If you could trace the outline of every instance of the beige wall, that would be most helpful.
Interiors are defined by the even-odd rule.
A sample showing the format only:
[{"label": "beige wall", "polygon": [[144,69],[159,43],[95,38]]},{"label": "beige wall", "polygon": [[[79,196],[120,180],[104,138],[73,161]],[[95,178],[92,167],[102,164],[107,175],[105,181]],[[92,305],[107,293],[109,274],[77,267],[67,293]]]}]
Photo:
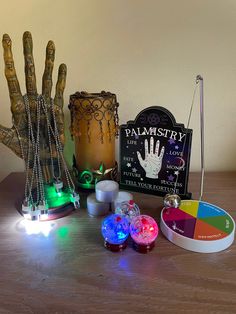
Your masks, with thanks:
[{"label": "beige wall", "polygon": [[[31,31],[34,39],[34,52],[39,90],[41,86],[41,79],[43,70],[45,45],[49,39],[54,40],[57,49],[55,69],[63,61],[68,65],[68,77],[65,98],[65,110],[68,127],[69,120],[68,103],[69,95],[78,90],[96,91],[107,90],[117,93],[120,104],[120,119],[122,123],[135,117],[138,111],[150,105],[158,105],[165,106],[175,115],[178,122],[186,122],[193,91],[195,76],[200,73],[205,78],[206,134],[206,165],[208,170],[236,170],[236,48],[236,0],[230,0],[104,0],[69,0],[65,1],[29,0],[13,0],[9,1],[1,1],[0,19],[1,33],[7,33],[12,37],[15,64],[23,92],[24,88],[22,45],[22,35],[25,30]],[[7,86],[4,75],[4,60],[0,57],[0,123],[6,126],[11,126],[11,117]],[[2,176],[12,171],[23,170],[23,163],[0,143],[0,175]],[[192,170],[199,169],[199,109],[195,106],[191,125],[195,132],[192,154]],[[65,152],[67,160],[71,161],[73,145],[68,139]]]}]

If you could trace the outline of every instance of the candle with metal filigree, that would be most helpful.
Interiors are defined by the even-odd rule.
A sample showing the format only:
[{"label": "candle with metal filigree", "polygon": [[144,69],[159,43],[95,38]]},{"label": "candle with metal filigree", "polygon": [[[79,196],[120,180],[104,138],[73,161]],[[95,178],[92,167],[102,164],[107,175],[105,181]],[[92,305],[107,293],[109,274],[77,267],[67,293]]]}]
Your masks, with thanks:
[{"label": "candle with metal filigree", "polygon": [[117,176],[117,164],[115,160],[115,139],[118,133],[118,105],[116,95],[109,92],[94,93],[78,92],[70,96],[70,102],[69,107],[71,114],[71,134],[74,140],[75,144],[74,168],[76,176],[78,180],[78,185],[84,188],[93,188],[96,182],[103,179],[109,179],[116,180]]}]

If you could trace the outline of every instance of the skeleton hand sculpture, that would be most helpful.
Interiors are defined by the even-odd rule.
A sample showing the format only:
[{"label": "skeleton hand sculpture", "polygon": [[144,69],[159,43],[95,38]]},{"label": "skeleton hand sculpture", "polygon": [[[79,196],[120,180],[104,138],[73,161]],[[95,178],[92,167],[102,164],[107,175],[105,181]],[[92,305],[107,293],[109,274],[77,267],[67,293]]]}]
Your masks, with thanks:
[{"label": "skeleton hand sculpture", "polygon": [[[30,141],[28,134],[29,124],[29,116],[27,110],[31,112],[31,118],[32,134],[35,133],[37,121],[37,107],[38,95],[36,85],[35,69],[33,55],[33,44],[30,32],[25,32],[23,36],[23,45],[25,64],[25,74],[26,90],[27,94],[23,98],[20,88],[15,69],[11,46],[12,44],[9,35],[4,34],[2,41],[4,53],[5,71],[5,75],[7,80],[11,104],[11,108],[13,124],[12,128],[7,128],[0,125],[0,141],[12,150],[18,156],[25,159],[29,151],[30,145],[34,145]],[[52,76],[55,54],[55,47],[53,42],[49,41],[46,48],[46,53],[45,68],[42,80],[42,96],[45,102],[47,112],[41,110],[40,115],[40,140],[41,158],[42,171],[44,182],[50,182],[53,176],[51,168],[52,159],[56,159],[56,147],[53,143],[50,150],[48,145],[49,139],[46,120],[52,121],[54,116],[54,125],[56,122],[59,137],[63,147],[64,141],[64,126],[63,103],[63,95],[66,79],[66,64],[61,64],[59,68],[54,100],[51,99],[52,81]],[[28,106],[27,108],[25,99],[27,99]]]},{"label": "skeleton hand sculpture", "polygon": [[140,164],[142,166],[146,173],[146,177],[154,179],[157,179],[162,165],[162,161],[164,153],[164,146],[163,146],[159,156],[159,149],[160,143],[159,139],[156,143],[155,152],[154,151],[154,139],[155,138],[151,137],[150,142],[150,151],[149,153],[148,145],[148,141],[149,140],[145,139],[145,158],[143,159],[140,153],[141,152],[137,152],[137,156]]}]

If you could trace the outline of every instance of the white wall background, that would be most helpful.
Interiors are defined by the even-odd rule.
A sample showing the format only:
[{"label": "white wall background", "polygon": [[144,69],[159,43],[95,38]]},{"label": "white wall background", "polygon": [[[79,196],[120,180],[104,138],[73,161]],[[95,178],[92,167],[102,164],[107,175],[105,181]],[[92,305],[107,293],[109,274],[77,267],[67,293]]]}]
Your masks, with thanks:
[{"label": "white wall background", "polygon": [[[55,1],[41,0],[12,0],[10,1],[1,1],[0,20],[1,35],[8,33],[12,38],[15,63],[22,90],[24,92],[24,69],[22,47],[22,35],[25,30],[31,31],[34,39],[34,57],[36,66],[38,89],[41,90],[41,81],[44,65],[45,48],[48,40],[52,39],[56,45],[56,55],[55,70],[62,61],[68,65],[68,76],[65,97],[65,109],[67,128],[69,124],[69,112],[67,106],[70,94],[83,90],[93,92],[108,90],[117,94],[120,105],[120,123],[134,118],[139,111],[147,106],[154,105],[165,106],[175,115],[177,122],[186,122],[194,86],[195,76],[200,73],[205,79],[206,135],[206,165],[208,170],[236,170],[236,0],[70,0],[59,0]],[[0,58],[0,123],[6,126],[11,126],[10,104],[5,76],[3,58]],[[0,144],[0,178],[10,172],[23,170],[23,164],[12,152]],[[195,130],[192,153],[192,170],[199,170],[199,115],[198,102],[196,102],[191,127]],[[73,144],[68,137],[65,153],[68,161],[72,159]],[[56,71],[54,71],[54,85],[56,81]]]}]

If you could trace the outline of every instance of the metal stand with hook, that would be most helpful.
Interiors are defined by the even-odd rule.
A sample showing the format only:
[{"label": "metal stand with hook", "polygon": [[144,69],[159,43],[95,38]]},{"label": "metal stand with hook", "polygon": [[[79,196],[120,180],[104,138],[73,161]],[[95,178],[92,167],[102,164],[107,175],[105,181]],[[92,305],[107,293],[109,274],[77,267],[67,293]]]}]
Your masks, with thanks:
[{"label": "metal stand with hook", "polygon": [[203,78],[199,74],[196,78],[196,86],[194,92],[193,101],[190,110],[187,127],[188,129],[192,111],[196,89],[199,83],[200,99],[200,131],[201,145],[200,149],[201,153],[201,174],[199,200],[183,200],[182,202],[176,193],[167,195],[164,199],[164,207],[161,213],[161,230],[168,240],[176,245],[188,250],[203,253],[210,253],[222,251],[227,248],[233,243],[235,234],[235,223],[232,217],[224,210],[212,204],[202,201],[204,189],[205,163],[204,140],[204,99]]}]

